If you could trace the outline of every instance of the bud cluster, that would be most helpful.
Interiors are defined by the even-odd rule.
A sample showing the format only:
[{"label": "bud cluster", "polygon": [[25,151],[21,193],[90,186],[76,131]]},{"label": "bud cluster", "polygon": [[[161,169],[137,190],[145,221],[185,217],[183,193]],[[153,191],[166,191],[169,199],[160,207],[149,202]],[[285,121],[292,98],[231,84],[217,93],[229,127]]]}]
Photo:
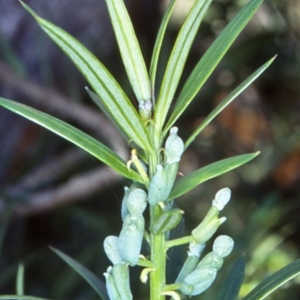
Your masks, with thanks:
[{"label": "bud cluster", "polygon": [[121,217],[122,215],[123,225],[119,237],[115,236],[108,236],[104,242],[104,249],[113,266],[110,266],[105,274],[107,289],[110,299],[122,299],[127,300],[132,299],[129,282],[129,270],[128,265],[134,266],[138,263],[143,239],[145,224],[143,213],[147,205],[147,195],[145,191],[133,184],[130,188],[125,187],[125,195],[122,202]]},{"label": "bud cluster", "polygon": [[231,192],[229,188],[223,188],[215,194],[215,198],[212,202],[212,206],[203,220],[192,232],[192,235],[195,241],[199,244],[205,243],[206,241],[210,239],[217,230],[221,224],[226,221],[226,217],[218,218],[220,212],[225,206],[229,201],[231,196]]},{"label": "bud cluster", "polygon": [[204,248],[204,244],[198,244],[190,245],[190,250],[192,245],[195,249],[197,246],[200,250],[200,254],[196,252],[189,251],[187,259],[177,279],[181,284],[180,291],[185,295],[192,296],[200,294],[210,287],[216,277],[218,270],[222,267],[223,263],[223,258],[230,254],[233,248],[234,243],[232,239],[228,236],[223,235],[218,237],[214,242],[213,246],[213,250],[209,253],[197,264],[197,259],[199,260],[200,255]]},{"label": "bud cluster", "polygon": [[150,205],[154,206],[160,202],[164,202],[168,199],[176,178],[178,171],[178,167],[181,156],[184,151],[184,144],[181,138],[177,136],[178,128],[174,127],[170,129],[170,134],[167,139],[165,143],[165,148],[164,148],[166,159],[165,164],[157,164],[156,172],[150,182],[148,193],[148,200]]},{"label": "bud cluster", "polygon": [[[148,267],[142,271],[141,281],[145,283],[148,277],[148,273],[156,270],[154,262],[144,259],[143,264],[140,260],[143,238],[150,235],[145,230],[145,220],[143,215],[149,202],[150,209],[155,209],[157,213],[150,221],[149,229],[152,236],[163,234],[168,240],[170,230],[176,227],[182,218],[183,211],[177,208],[173,208],[173,199],[169,198],[177,175],[179,162],[184,151],[184,144],[182,140],[177,134],[178,128],[173,126],[165,143],[164,152],[164,159],[160,159],[153,176],[149,179],[146,168],[141,168],[136,149],[132,150],[132,157],[127,166],[133,163],[142,177],[148,180],[147,188],[139,183],[134,183],[129,187],[124,187],[124,195],[121,208],[121,216],[123,223],[119,236],[108,236],[104,242],[104,248],[107,255],[112,264],[105,273],[107,290],[111,300],[132,300],[132,294],[130,289],[129,266],[135,266],[139,264]],[[198,295],[204,291],[211,285],[223,263],[223,258],[229,254],[234,246],[231,238],[226,236],[218,236],[213,245],[213,250],[200,260],[201,255],[205,248],[205,243],[211,238],[218,228],[226,219],[225,217],[219,218],[219,213],[229,201],[231,194],[230,189],[225,188],[216,193],[210,209],[203,221],[192,231],[191,236],[183,238],[183,243],[189,243],[188,256],[175,282],[177,288],[181,294],[188,296]],[[180,300],[179,293],[172,291],[161,291],[161,295],[167,295]],[[168,245],[165,249],[161,249],[162,253],[166,252]],[[151,239],[148,240],[151,249]]]}]

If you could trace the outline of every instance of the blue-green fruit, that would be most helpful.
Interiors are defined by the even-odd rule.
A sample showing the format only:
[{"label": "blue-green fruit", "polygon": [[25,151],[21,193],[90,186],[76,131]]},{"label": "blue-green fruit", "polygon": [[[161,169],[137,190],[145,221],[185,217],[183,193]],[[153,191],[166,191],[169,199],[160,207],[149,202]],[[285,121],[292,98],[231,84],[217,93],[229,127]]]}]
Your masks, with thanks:
[{"label": "blue-green fruit", "polygon": [[224,208],[230,200],[231,194],[231,190],[228,188],[223,188],[216,193],[215,198],[212,203],[213,206],[216,206],[219,211],[223,210]]},{"label": "blue-green fruit", "polygon": [[166,185],[168,180],[167,178],[167,174],[164,170],[162,166],[163,165],[157,165],[157,169],[156,172],[152,178],[150,182],[149,188],[148,191],[148,200],[150,204],[150,205],[154,206],[160,202],[165,201],[168,197],[169,195],[167,190],[166,192]]},{"label": "blue-green fruit", "polygon": [[184,294],[189,296],[193,296],[201,294],[203,292],[211,286],[216,277],[217,271],[216,269],[208,267],[203,267],[205,268],[197,268],[189,275],[185,278],[180,288],[180,291]]},{"label": "blue-green fruit", "polygon": [[184,144],[181,138],[177,135],[178,129],[177,127],[174,127],[170,129],[170,134],[167,139],[165,143],[165,151],[167,159],[167,164],[171,164],[175,162],[179,162],[181,158],[181,156],[184,151]]},{"label": "blue-green fruit", "polygon": [[229,255],[233,249],[234,245],[234,242],[232,238],[226,235],[219,235],[215,240],[213,246],[213,251],[221,257],[223,257],[223,258]]},{"label": "blue-green fruit", "polygon": [[205,222],[206,217],[203,222],[202,222],[192,231],[192,235],[195,241],[199,244],[201,244],[207,242],[213,235],[216,232],[220,225],[226,221],[226,217],[219,218],[216,216],[209,221],[210,222]]},{"label": "blue-green fruit", "polygon": [[176,179],[178,172],[179,163],[175,163],[177,162],[170,164],[166,164],[164,167],[164,171],[167,175],[167,180],[165,186],[165,194],[167,195],[166,197],[168,198],[174,185],[174,183]]},{"label": "blue-green fruit", "polygon": [[121,206],[121,217],[123,221],[125,218],[129,213],[127,206],[127,202],[128,196],[130,192],[130,188],[129,188],[125,186],[124,189],[124,195]]},{"label": "blue-green fruit", "polygon": [[159,202],[163,202],[167,200],[173,187],[177,175],[178,169],[178,163],[173,163],[171,164],[166,164],[164,168],[162,165],[157,165],[157,169],[156,172],[151,180],[148,191],[148,200],[151,206],[158,204]]},{"label": "blue-green fruit", "polygon": [[126,205],[129,213],[130,213],[131,218],[137,218],[141,216],[146,208],[147,204],[147,195],[145,191],[139,188],[133,189],[135,190],[130,191],[128,196]]},{"label": "blue-green fruit", "polygon": [[125,300],[129,300],[133,299],[130,287],[129,268],[127,264],[121,263],[122,264],[117,264],[113,266],[112,271],[111,273],[115,284],[116,289],[118,293],[118,294],[122,296],[120,299]]},{"label": "blue-green fruit", "polygon": [[205,243],[201,244],[197,244],[193,242],[191,242],[189,246],[188,256],[180,272],[177,277],[176,281],[174,282],[178,283],[183,282],[184,278],[186,277],[194,271],[199,262],[200,257],[205,248]]},{"label": "blue-green fruit", "polygon": [[135,266],[138,262],[142,244],[143,239],[144,227],[144,220],[143,215],[136,219],[131,219],[130,216],[127,216],[124,221],[123,227],[119,236],[118,243],[118,250],[123,260],[128,263],[132,266]]},{"label": "blue-green fruit", "polygon": [[106,254],[109,259],[114,265],[119,263],[123,262],[122,258],[118,250],[118,237],[116,236],[109,236],[105,238],[104,243],[104,249]]},{"label": "blue-green fruit", "polygon": [[115,283],[112,274],[112,267],[110,266],[107,270],[107,271],[104,275],[106,279],[106,287],[108,295],[110,300],[118,300],[122,299],[122,298],[117,289],[115,285]]},{"label": "blue-green fruit", "polygon": [[123,222],[125,218],[129,213],[127,206],[127,200],[130,193],[136,189],[139,189],[143,186],[139,183],[135,182],[131,184],[130,188],[129,188],[125,186],[124,189],[124,196],[122,202],[121,211],[121,215]]},{"label": "blue-green fruit", "polygon": [[201,260],[197,266],[197,269],[206,268],[211,268],[216,269],[217,272],[222,266],[223,264],[223,258],[218,255],[218,254],[214,252],[210,252]]}]

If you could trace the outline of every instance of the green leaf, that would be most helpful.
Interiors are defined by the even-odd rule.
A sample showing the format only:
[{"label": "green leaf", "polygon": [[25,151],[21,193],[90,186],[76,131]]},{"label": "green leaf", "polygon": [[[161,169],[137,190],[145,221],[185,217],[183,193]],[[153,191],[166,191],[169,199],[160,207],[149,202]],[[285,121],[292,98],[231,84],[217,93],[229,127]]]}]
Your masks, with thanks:
[{"label": "green leaf", "polygon": [[30,296],[25,296],[9,295],[2,295],[1,297],[0,295],[0,299],[7,300],[48,300],[50,299],[36,297]]},{"label": "green leaf", "polygon": [[21,296],[24,295],[24,270],[25,272],[24,264],[20,263],[18,267],[16,282],[16,291],[17,295]]},{"label": "green leaf", "polygon": [[182,26],[175,43],[167,65],[157,102],[157,105],[155,109],[155,135],[156,139],[160,137],[162,128],[164,123],[176,90],[190,49],[203,17],[209,6],[212,0],[197,0],[192,7],[185,21]]},{"label": "green leaf", "polygon": [[53,247],[49,248],[53,251],[63,260],[76,271],[79,275],[83,277],[87,282],[96,292],[101,298],[105,300],[109,300],[106,290],[106,287],[104,283],[94,274],[82,265],[67,255],[57,249]]},{"label": "green leaf", "polygon": [[153,94],[154,94],[155,88],[155,82],[157,69],[158,61],[164,37],[166,30],[168,24],[174,8],[177,0],[171,0],[168,6],[161,22],[160,26],[156,39],[152,55],[149,74],[150,74],[151,86]]},{"label": "green leaf", "polygon": [[270,276],[265,279],[251,291],[248,295],[243,298],[243,300],[260,300],[264,299],[281,286],[285,283],[292,279],[296,276],[300,274],[300,259],[299,259],[294,262],[291,263]]},{"label": "green leaf", "polygon": [[150,228],[151,232],[155,234],[159,234],[164,233],[171,230],[177,226],[178,225],[182,218],[183,211],[179,209],[171,209],[173,210],[166,211],[164,212],[155,219],[152,224]]},{"label": "green leaf", "polygon": [[117,122],[113,119],[109,112],[107,111],[103,102],[96,94],[87,87],[85,87],[86,90],[88,94],[92,100],[101,110],[104,114],[112,123],[119,131],[127,142],[128,143],[129,143],[129,139],[124,132]]},{"label": "green leaf", "polygon": [[181,179],[175,183],[174,187],[170,194],[169,199],[174,199],[186,193],[194,188],[199,184],[223,174],[228,172],[248,162],[257,156],[261,152],[256,152],[249,154],[245,154],[221,160],[199,169],[185,176]]},{"label": "green leaf", "polygon": [[138,174],[131,170],[128,170],[125,162],[117,154],[100,142],[78,129],[66,123],[47,114],[17,102],[5,99],[0,97],[0,105],[42,126],[50,130],[60,136],[76,145],[97,158],[123,176],[136,181],[143,182],[142,178]]},{"label": "green leaf", "polygon": [[229,272],[222,284],[219,292],[217,300],[233,300],[237,299],[241,285],[242,285],[244,278],[244,276],[246,261],[244,257],[240,257],[235,263]]},{"label": "green leaf", "polygon": [[264,0],[251,0],[234,18],[226,27],[202,57],[187,80],[178,98],[176,105],[168,122],[164,129],[164,136],[169,129],[175,122],[194,98],[212,72],[223,57],[238,35],[246,25],[255,13]]},{"label": "green leaf", "polygon": [[110,17],[114,30],[117,40],[120,52],[126,71],[129,80],[134,91],[136,97],[138,101],[142,101],[151,100],[151,95],[150,82],[145,64],[140,48],[139,44],[137,39],[129,16],[125,6],[123,0],[106,0],[107,5]]},{"label": "green leaf", "polygon": [[258,77],[259,77],[262,72],[264,72],[265,69],[269,67],[276,57],[277,56],[275,56],[262,66],[258,69],[235,89],[210,113],[200,125],[193,133],[188,139],[185,143],[185,148],[186,148],[193,142],[196,137],[214,118],[224,109],[241,93]]},{"label": "green leaf", "polygon": [[131,140],[128,137],[124,132],[117,122],[114,120],[106,109],[104,105],[102,100],[92,91],[87,87],[85,88],[90,97],[93,101],[102,111],[105,115],[119,131],[130,147],[137,150],[138,153],[140,158],[143,159],[144,162],[147,162],[147,159],[145,155],[143,150]]},{"label": "green leaf", "polygon": [[70,35],[62,29],[39,17],[25,4],[21,2],[24,7],[31,13],[41,27],[50,37],[65,53],[70,58],[90,84],[97,95],[102,99],[106,109],[115,121],[122,129],[130,139],[131,139],[143,149],[150,151],[152,149],[150,139],[145,127],[141,121],[139,116],[136,110],[122,89],[110,73],[98,59],[80,43]]}]

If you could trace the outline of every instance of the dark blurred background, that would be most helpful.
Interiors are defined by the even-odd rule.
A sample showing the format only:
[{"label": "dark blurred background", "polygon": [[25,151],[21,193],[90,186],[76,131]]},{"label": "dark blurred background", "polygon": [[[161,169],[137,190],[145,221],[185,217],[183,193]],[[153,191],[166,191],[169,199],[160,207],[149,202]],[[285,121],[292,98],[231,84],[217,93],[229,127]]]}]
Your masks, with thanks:
[{"label": "dark blurred background", "polygon": [[[232,200],[223,213],[228,219],[219,232],[233,237],[236,244],[234,252],[226,261],[213,287],[196,299],[215,299],[219,285],[235,260],[244,254],[247,260],[247,267],[241,295],[247,293],[265,277],[298,258],[300,249],[300,83],[300,0],[266,0],[177,124],[180,136],[185,139],[213,108],[235,87],[274,55],[278,55],[271,67],[211,123],[186,152],[181,163],[180,172],[187,174],[197,168],[227,157],[260,150],[260,157],[237,170],[205,183],[177,201],[178,206],[185,210],[185,226],[187,233],[199,223],[209,208],[213,197],[220,188],[227,186],[233,190]],[[88,267],[102,279],[109,262],[103,253],[102,244],[106,235],[118,235],[121,227],[120,208],[124,185],[130,184],[89,155],[44,129],[0,107],[0,294],[15,294],[15,276],[19,262],[25,263],[25,293],[55,299],[97,299],[96,294],[76,273],[49,250],[48,244],[58,248]],[[30,105],[71,123],[97,138],[119,153],[125,160],[129,159],[130,150],[119,134],[90,101],[84,89],[86,82],[73,65],[42,31],[30,15],[24,11],[18,1],[0,1],[0,95]],[[40,1],[25,1],[43,17],[62,27],[89,48],[108,68],[132,97],[107,13],[104,0]],[[248,2],[243,0],[215,0],[201,27],[188,60],[183,79],[187,76],[201,56],[228,22]],[[126,0],[126,4],[132,19],[148,65],[156,34],[166,3],[162,0]],[[182,0],[172,19],[163,48],[159,71],[161,76],[184,13],[192,1]],[[267,299],[298,299],[300,293],[297,289],[298,278],[285,286]],[[133,284],[134,299],[147,299],[147,288],[141,284]],[[175,253],[179,261],[185,256],[186,248]],[[140,268],[135,268],[132,273],[138,281]],[[176,269],[176,262],[168,263]]]}]

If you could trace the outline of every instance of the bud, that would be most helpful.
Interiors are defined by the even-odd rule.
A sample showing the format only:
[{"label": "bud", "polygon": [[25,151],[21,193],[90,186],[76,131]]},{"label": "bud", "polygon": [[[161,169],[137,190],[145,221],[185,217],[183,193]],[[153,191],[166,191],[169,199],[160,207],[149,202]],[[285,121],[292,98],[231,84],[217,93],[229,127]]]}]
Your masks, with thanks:
[{"label": "bud", "polygon": [[226,235],[221,235],[216,238],[213,244],[213,251],[223,258],[229,255],[233,249],[234,245],[234,242],[232,238]]},{"label": "bud", "polygon": [[188,257],[187,258],[180,272],[177,277],[176,281],[174,282],[178,283],[183,282],[184,278],[188,276],[196,267],[199,262],[199,258],[201,255],[205,247],[205,244],[196,244],[195,242],[191,242],[189,245]]},{"label": "bud", "polygon": [[137,218],[131,218],[131,217],[129,214],[125,219],[123,223],[123,228],[130,225],[134,224],[141,232],[142,234],[144,231],[145,221],[143,216],[141,216]]},{"label": "bud", "polygon": [[216,269],[208,267],[203,267],[205,268],[197,268],[189,275],[185,278],[180,288],[180,291],[184,294],[189,296],[193,296],[201,294],[203,292],[210,287],[216,277],[217,272]]},{"label": "bud", "polygon": [[166,164],[164,168],[164,170],[167,175],[167,180],[165,186],[165,193],[167,194],[167,198],[168,198],[174,185],[174,183],[176,179],[178,172],[179,163],[174,163],[170,164]]},{"label": "bud", "polygon": [[131,292],[130,286],[129,271],[128,265],[123,263],[121,263],[113,266],[112,271],[111,273],[115,284],[116,290],[117,290],[119,295],[121,295],[121,298],[111,298],[112,300],[116,299],[129,300],[133,299]]},{"label": "bud", "polygon": [[209,253],[199,262],[198,266],[197,264],[197,269],[209,268],[216,269],[217,272],[222,266],[223,264],[223,258],[214,252],[213,251]]},{"label": "bud", "polygon": [[108,267],[107,271],[104,275],[106,279],[106,287],[109,297],[109,299],[122,299],[121,295],[119,293],[116,288],[114,280],[112,274],[112,266]]},{"label": "bud", "polygon": [[127,198],[126,205],[132,219],[133,218],[137,218],[141,216],[146,208],[147,204],[147,195],[145,191],[139,188],[137,188],[129,192],[129,194]]},{"label": "bud", "polygon": [[[187,295],[191,296],[198,295],[205,291],[214,281],[218,271],[223,265],[223,254],[229,254],[227,250],[223,252],[218,249],[217,252],[213,251],[217,248],[214,248],[214,250],[206,255],[198,264],[194,270],[187,276],[183,280],[183,282],[180,288],[181,292]],[[224,241],[227,246],[225,239],[229,241],[227,236],[222,236],[217,238],[214,243],[214,247],[218,246],[222,246]]]},{"label": "bud", "polygon": [[177,136],[178,128],[174,127],[170,129],[170,134],[167,139],[165,143],[165,151],[167,159],[166,164],[171,164],[175,162],[179,162],[181,158],[181,156],[184,151],[184,144],[181,138]]},{"label": "bud", "polygon": [[215,198],[212,203],[213,206],[217,207],[218,210],[221,211],[229,201],[231,196],[231,190],[228,188],[223,188],[216,193]]},{"label": "bud", "polygon": [[104,243],[104,249],[106,254],[109,259],[113,264],[114,265],[123,262],[118,250],[118,237],[116,236],[109,236],[105,238]]},{"label": "bud", "polygon": [[124,196],[122,201],[121,210],[121,217],[124,222],[125,217],[129,214],[129,212],[127,208],[127,200],[130,190],[129,188],[125,186],[124,189]]},{"label": "bud", "polygon": [[201,222],[192,232],[192,235],[197,244],[201,244],[207,242],[213,235],[216,232],[220,225],[226,221],[226,217],[218,218],[219,217],[215,217],[207,223],[205,222],[206,223]]},{"label": "bud", "polygon": [[139,113],[143,121],[146,121],[150,119],[152,115],[152,105],[151,101],[147,100],[145,101],[140,101],[139,104]]},{"label": "bud", "polygon": [[169,195],[165,189],[167,181],[167,174],[162,166],[163,165],[157,165],[157,169],[156,172],[152,178],[150,182],[149,188],[148,191],[148,199],[149,203],[153,206],[157,204],[162,201],[165,201],[168,197]]},{"label": "bud", "polygon": [[151,206],[158,204],[159,202],[163,202],[167,200],[173,187],[177,175],[178,169],[178,163],[171,163],[173,164],[168,164],[164,167],[161,165],[157,165],[157,169],[156,172],[151,180],[148,191],[148,200]]},{"label": "bud", "polygon": [[131,266],[135,266],[138,262],[142,244],[143,239],[144,227],[144,220],[143,215],[136,219],[131,219],[130,216],[127,216],[124,221],[123,226],[118,241],[118,250],[123,260],[131,265]]}]

